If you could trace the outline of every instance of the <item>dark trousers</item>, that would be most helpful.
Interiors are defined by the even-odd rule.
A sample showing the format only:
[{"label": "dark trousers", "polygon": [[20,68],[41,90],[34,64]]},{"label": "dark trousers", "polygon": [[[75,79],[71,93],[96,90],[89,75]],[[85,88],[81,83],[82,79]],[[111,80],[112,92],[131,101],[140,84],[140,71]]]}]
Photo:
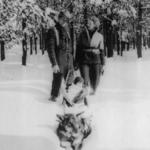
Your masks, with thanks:
[{"label": "dark trousers", "polygon": [[100,64],[82,64],[80,67],[80,72],[82,77],[84,81],[84,86],[86,87],[90,85],[93,90],[96,90],[99,83],[100,77]]},{"label": "dark trousers", "polygon": [[57,96],[59,96],[59,92],[61,87],[61,84],[63,79],[63,77],[66,83],[66,88],[72,84],[74,76],[73,77],[74,73],[73,75],[73,69],[71,69],[66,66],[66,68],[65,66],[62,70],[62,73],[58,72],[60,73],[53,73],[53,79],[52,83],[51,96],[59,97]]},{"label": "dark trousers", "polygon": [[52,84],[51,95],[57,97],[58,97],[61,85],[62,81],[62,74],[60,73],[53,73],[53,79]]}]

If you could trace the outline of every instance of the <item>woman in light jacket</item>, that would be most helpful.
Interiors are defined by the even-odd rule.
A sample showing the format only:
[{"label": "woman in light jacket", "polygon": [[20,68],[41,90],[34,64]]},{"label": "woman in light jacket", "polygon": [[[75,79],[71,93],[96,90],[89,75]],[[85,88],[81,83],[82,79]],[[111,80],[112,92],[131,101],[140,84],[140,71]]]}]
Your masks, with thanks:
[{"label": "woman in light jacket", "polygon": [[94,16],[88,18],[87,26],[85,26],[79,37],[79,40],[77,45],[76,58],[76,63],[78,64],[82,78],[84,79],[84,87],[90,87],[91,89],[91,90],[90,94],[93,95],[95,94],[98,84],[99,84],[101,68],[101,63],[104,63],[104,54],[103,38],[102,34],[99,33],[98,30],[100,24],[99,19]]}]

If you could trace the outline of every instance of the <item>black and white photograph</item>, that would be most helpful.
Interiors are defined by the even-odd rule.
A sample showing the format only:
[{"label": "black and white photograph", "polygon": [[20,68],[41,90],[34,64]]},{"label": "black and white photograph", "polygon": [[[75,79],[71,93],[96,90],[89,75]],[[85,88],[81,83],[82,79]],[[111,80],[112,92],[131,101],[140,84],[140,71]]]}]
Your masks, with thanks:
[{"label": "black and white photograph", "polygon": [[0,0],[0,150],[150,150],[150,47],[150,0]]}]

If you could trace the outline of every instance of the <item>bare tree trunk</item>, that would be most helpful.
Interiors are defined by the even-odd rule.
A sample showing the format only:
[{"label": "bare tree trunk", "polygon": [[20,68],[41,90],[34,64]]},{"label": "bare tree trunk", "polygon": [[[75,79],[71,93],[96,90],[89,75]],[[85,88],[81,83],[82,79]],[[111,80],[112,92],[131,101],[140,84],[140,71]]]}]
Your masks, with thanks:
[{"label": "bare tree trunk", "polygon": [[136,35],[137,39],[137,54],[138,58],[141,58],[142,56],[142,24],[141,26],[140,22],[142,19],[142,6],[141,1],[139,1],[138,12],[138,20],[137,31]]},{"label": "bare tree trunk", "polygon": [[86,26],[87,22],[87,10],[86,3],[87,5],[87,0],[83,0],[84,8],[84,23]]},{"label": "bare tree trunk", "polygon": [[[27,56],[27,35],[28,34],[24,33],[24,37],[22,41],[22,48],[23,52],[22,59],[22,65],[26,66]],[[26,19],[23,19],[22,24],[22,29],[24,30],[26,27]]]},{"label": "bare tree trunk", "polygon": [[34,54],[33,53],[33,39],[31,35],[30,37],[30,55]]},{"label": "bare tree trunk", "polygon": [[42,26],[42,55],[44,55],[44,53],[46,45],[45,46],[46,43],[45,39],[46,41],[45,34],[45,30]]},{"label": "bare tree trunk", "polygon": [[150,48],[150,33],[149,31],[147,40],[148,48]]},{"label": "bare tree trunk", "polygon": [[37,54],[37,38],[35,32],[34,33],[34,42],[35,54]]},{"label": "bare tree trunk", "polygon": [[135,27],[135,23],[133,23],[133,30],[132,41],[133,49],[137,48],[136,47],[136,34],[135,36],[136,31]]},{"label": "bare tree trunk", "polygon": [[23,54],[22,59],[22,65],[26,66],[27,56],[27,35],[24,35],[24,39],[22,41]]},{"label": "bare tree trunk", "polygon": [[0,42],[1,44],[1,60],[2,62],[5,58],[5,45],[4,41],[2,41]]},{"label": "bare tree trunk", "polygon": [[42,50],[42,31],[40,31],[39,38],[40,50]]}]

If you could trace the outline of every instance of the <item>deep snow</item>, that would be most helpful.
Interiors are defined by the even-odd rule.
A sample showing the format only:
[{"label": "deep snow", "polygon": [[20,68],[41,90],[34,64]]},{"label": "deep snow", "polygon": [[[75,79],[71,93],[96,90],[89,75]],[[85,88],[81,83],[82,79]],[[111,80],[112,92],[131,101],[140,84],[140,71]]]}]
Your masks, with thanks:
[{"label": "deep snow", "polygon": [[[150,77],[150,50],[143,50],[143,58],[137,60],[136,51],[132,49],[131,51],[125,52],[123,57],[115,55],[114,58],[107,59],[104,76],[101,77],[100,86],[95,97],[89,97],[89,110],[93,113],[92,123],[93,131],[89,138],[85,140],[83,150],[134,150],[141,149],[139,150],[150,149],[150,100],[150,91],[149,93],[150,85],[149,79]],[[58,103],[53,103],[48,101],[50,90],[52,77],[51,66],[49,62],[47,54],[42,56],[41,52],[39,50],[38,55],[33,55],[28,57],[27,67],[21,66],[21,48],[16,47],[12,50],[8,50],[6,56],[6,60],[0,63],[0,132],[0,150],[59,150],[59,141],[54,131],[56,127],[56,113],[63,113],[63,108],[58,101]]]}]

